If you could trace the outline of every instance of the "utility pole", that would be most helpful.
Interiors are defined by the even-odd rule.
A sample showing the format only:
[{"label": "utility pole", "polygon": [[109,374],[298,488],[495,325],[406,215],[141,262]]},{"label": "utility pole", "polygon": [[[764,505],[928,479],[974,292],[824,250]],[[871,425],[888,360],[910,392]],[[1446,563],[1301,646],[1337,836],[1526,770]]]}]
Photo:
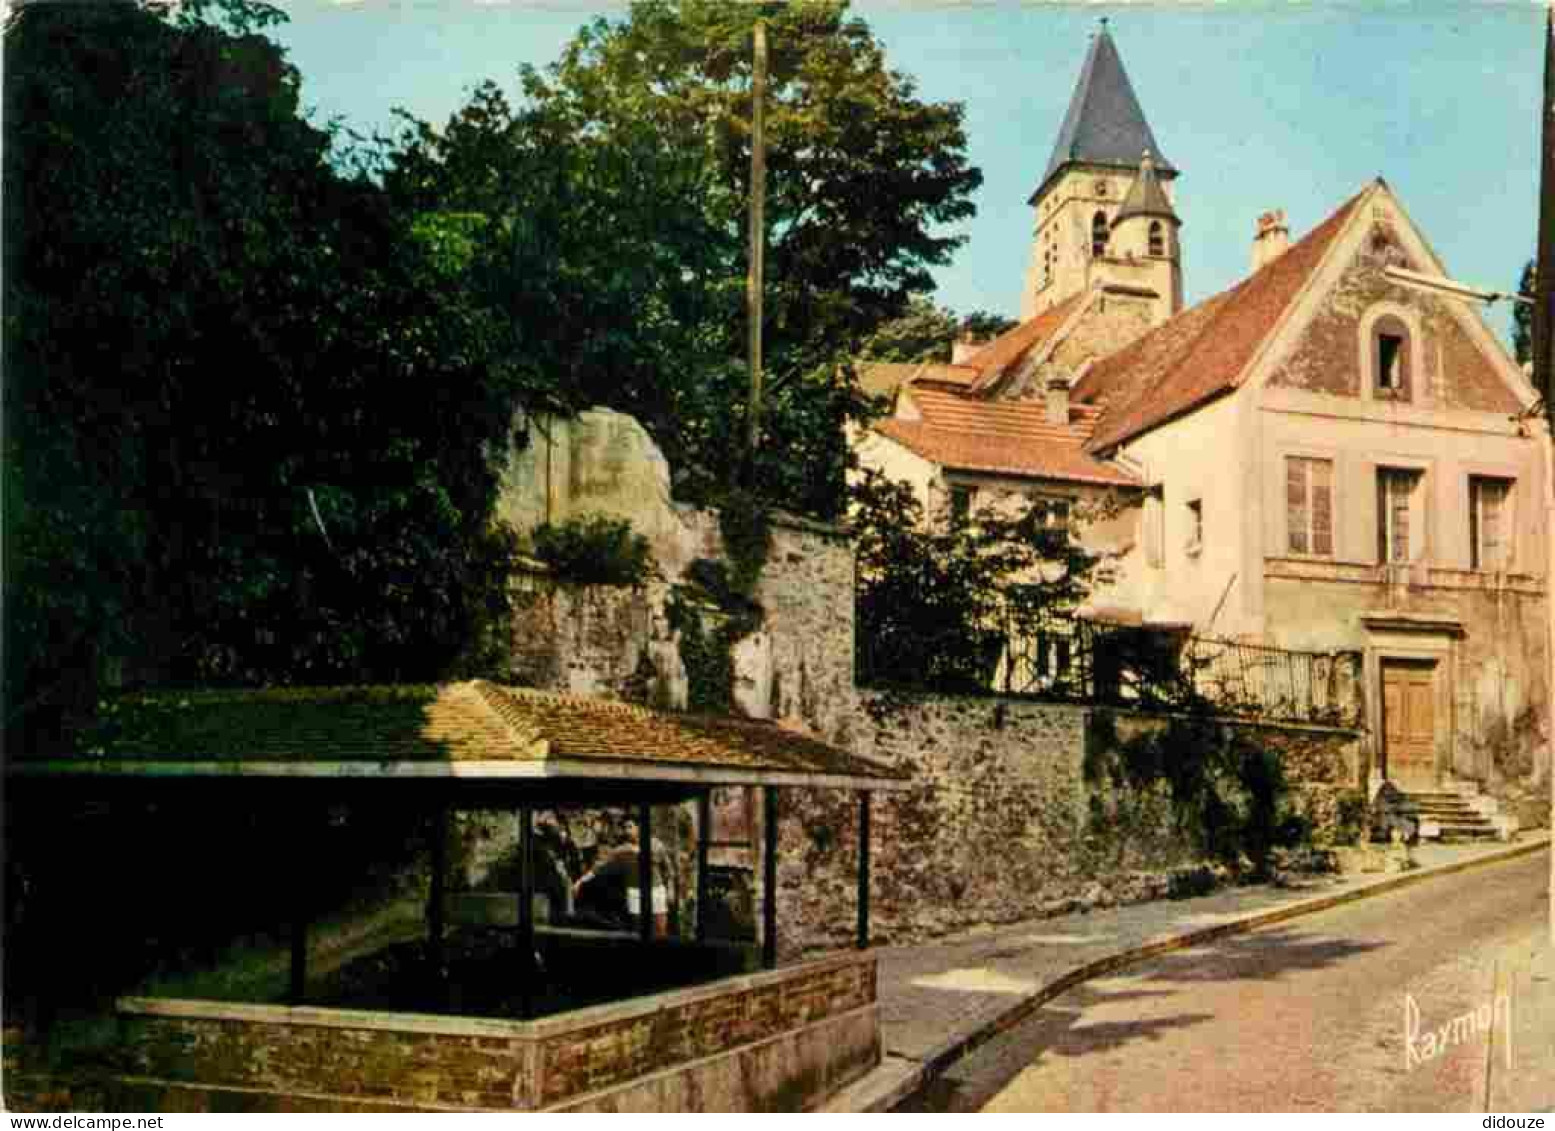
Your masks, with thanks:
[{"label": "utility pole", "polygon": [[[1532,383],[1542,399],[1545,412],[1546,535],[1548,549],[1545,586],[1550,632],[1547,642],[1550,670],[1547,685],[1551,797],[1555,804],[1555,590],[1555,504],[1555,412],[1552,361],[1552,334],[1555,330],[1555,312],[1551,306],[1555,293],[1555,6],[1546,11],[1540,139],[1541,161],[1535,295],[1532,325],[1533,349]],[[1551,938],[1555,942],[1555,899],[1551,904]],[[1555,893],[1555,857],[1552,857],[1551,891]]]},{"label": "utility pole", "polygon": [[753,477],[760,435],[762,402],[762,299],[764,268],[764,207],[766,172],[765,149],[765,106],[767,71],[767,45],[765,20],[758,18],[755,24],[752,93],[751,181],[749,207],[749,263],[747,281],[747,297],[750,383],[747,418],[747,473]]}]

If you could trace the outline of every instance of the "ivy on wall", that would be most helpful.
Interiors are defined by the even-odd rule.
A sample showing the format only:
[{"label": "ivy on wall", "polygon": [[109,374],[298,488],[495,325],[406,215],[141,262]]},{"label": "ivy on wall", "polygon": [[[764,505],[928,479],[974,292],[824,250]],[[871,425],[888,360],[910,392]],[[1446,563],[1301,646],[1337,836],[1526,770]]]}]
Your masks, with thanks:
[{"label": "ivy on wall", "polygon": [[[1090,718],[1084,771],[1087,782],[1140,793],[1165,788],[1179,831],[1207,857],[1237,869],[1249,864],[1254,877],[1267,876],[1274,848],[1293,846],[1310,839],[1310,827],[1295,808],[1279,753],[1240,728],[1228,728],[1205,712],[1170,717],[1164,725],[1120,740],[1113,712],[1095,711]],[[1114,815],[1093,807],[1092,820],[1107,820]]]},{"label": "ivy on wall", "polygon": [[559,524],[544,523],[535,529],[532,536],[534,556],[549,566],[558,578],[572,583],[629,586],[642,584],[654,570],[654,563],[647,539],[634,531],[628,521],[611,519],[602,515],[593,514],[572,517]]},{"label": "ivy on wall", "polygon": [[756,496],[744,490],[732,490],[720,501],[719,518],[726,560],[698,559],[687,568],[687,582],[673,589],[666,610],[670,627],[678,634],[680,656],[688,678],[688,709],[701,712],[730,713],[734,710],[733,690],[735,677],[733,651],[738,642],[761,628],[765,612],[753,596],[771,549],[770,517]]}]

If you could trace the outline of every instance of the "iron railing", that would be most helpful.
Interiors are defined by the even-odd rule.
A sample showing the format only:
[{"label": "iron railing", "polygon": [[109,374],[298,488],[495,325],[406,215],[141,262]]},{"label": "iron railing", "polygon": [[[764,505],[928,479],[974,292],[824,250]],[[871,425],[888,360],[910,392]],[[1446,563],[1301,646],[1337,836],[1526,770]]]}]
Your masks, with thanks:
[{"label": "iron railing", "polygon": [[1210,710],[1225,716],[1251,720],[1353,727],[1360,726],[1360,654],[1356,652],[1307,652],[1140,626],[1107,624],[1051,613],[1034,622],[1013,620],[969,633],[963,629],[897,631],[890,635],[858,634],[856,675],[860,686],[899,688],[961,694],[990,694],[1161,710]]}]

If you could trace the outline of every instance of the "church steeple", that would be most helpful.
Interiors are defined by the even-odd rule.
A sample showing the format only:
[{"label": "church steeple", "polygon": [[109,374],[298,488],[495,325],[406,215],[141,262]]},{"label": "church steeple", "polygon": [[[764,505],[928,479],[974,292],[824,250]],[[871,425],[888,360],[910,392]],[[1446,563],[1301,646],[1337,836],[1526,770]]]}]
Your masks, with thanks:
[{"label": "church steeple", "polygon": [[[1115,228],[1124,215],[1154,214],[1162,227],[1171,229],[1165,252],[1155,257],[1176,267],[1179,261],[1176,234],[1178,221],[1171,204],[1171,184],[1179,172],[1161,154],[1104,18],[1092,39],[1042,180],[1029,202],[1036,209],[1034,245],[1021,305],[1023,319],[1031,317],[1104,280],[1135,287],[1140,270],[1113,242]],[[1179,274],[1163,292],[1152,319],[1167,317],[1181,307]],[[1148,224],[1138,256],[1150,252]],[[1150,156],[1142,169],[1142,153]]]},{"label": "church steeple", "polygon": [[1158,171],[1170,178],[1178,171],[1165,160],[1149,126],[1103,16],[1094,36],[1041,183],[1029,202],[1033,204],[1056,175],[1072,164],[1109,166],[1134,171],[1143,151],[1152,153]]}]

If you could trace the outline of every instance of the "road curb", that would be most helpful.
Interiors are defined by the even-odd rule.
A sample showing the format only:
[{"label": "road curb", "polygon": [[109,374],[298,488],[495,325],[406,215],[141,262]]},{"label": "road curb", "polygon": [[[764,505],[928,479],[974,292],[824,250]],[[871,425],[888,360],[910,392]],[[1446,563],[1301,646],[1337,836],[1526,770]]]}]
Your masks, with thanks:
[{"label": "road curb", "polygon": [[1159,936],[1122,951],[1080,965],[1034,991],[970,1032],[952,1037],[923,1057],[916,1070],[905,1070],[899,1065],[889,1073],[873,1073],[850,1088],[825,1110],[876,1112],[886,1111],[919,1092],[949,1068],[993,1038],[1022,1022],[1046,1003],[1082,983],[1157,956],[1262,927],[1316,913],[1434,879],[1533,854],[1551,847],[1551,835],[1547,835],[1492,853],[1381,878],[1364,886],[1250,913],[1228,921],[1175,934]]}]

